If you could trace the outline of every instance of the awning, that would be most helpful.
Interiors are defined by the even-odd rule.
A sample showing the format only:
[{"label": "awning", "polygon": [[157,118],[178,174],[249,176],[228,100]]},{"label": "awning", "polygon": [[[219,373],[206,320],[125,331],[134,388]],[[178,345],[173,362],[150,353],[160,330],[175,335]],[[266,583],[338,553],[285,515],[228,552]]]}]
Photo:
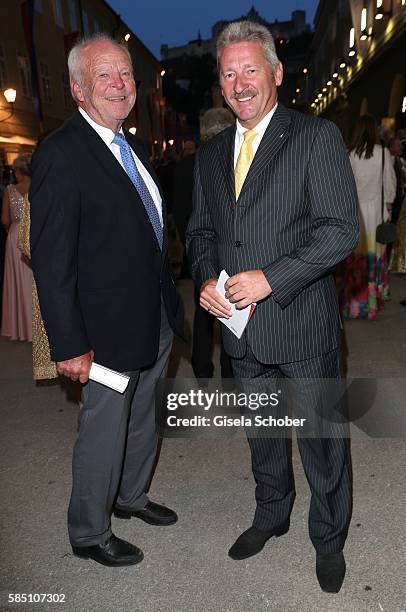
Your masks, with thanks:
[{"label": "awning", "polygon": [[17,135],[11,136],[7,136],[0,134],[0,144],[19,145],[27,145],[35,147],[37,143],[37,141],[23,136]]}]

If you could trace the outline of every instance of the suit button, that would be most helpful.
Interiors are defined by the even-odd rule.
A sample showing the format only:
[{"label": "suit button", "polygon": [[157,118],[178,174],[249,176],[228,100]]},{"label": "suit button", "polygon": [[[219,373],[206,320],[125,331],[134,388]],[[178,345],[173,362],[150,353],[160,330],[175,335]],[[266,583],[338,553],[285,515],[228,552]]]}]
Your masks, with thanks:
[{"label": "suit button", "polygon": [[238,241],[235,242],[235,247],[239,248],[240,247],[241,247],[243,243],[242,242],[238,240]]}]

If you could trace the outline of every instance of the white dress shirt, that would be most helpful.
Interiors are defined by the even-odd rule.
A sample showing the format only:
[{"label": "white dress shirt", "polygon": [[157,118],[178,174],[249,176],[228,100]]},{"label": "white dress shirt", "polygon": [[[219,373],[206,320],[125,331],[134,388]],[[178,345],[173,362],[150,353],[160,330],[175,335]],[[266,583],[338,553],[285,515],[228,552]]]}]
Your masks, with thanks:
[{"label": "white dress shirt", "polygon": [[[119,145],[112,142],[114,138],[115,134],[112,130],[96,123],[83,109],[79,107],[78,110],[84,118],[100,137],[123,168],[125,170],[121,157]],[[163,227],[162,203],[162,199],[160,195],[159,190],[155,182],[150,175],[145,167],[136,155],[132,149],[131,150],[132,154],[138,171],[145,183],[156,206],[161,224]],[[124,135],[121,127],[119,133]]]},{"label": "white dress shirt", "polygon": [[[255,157],[257,151],[263,136],[275,112],[277,107],[277,102],[274,107],[267,114],[253,129],[257,134],[252,142],[253,153]],[[235,144],[234,151],[234,168],[236,166],[242,143],[244,139],[244,133],[249,129],[244,127],[243,127],[237,119],[236,124]]]}]

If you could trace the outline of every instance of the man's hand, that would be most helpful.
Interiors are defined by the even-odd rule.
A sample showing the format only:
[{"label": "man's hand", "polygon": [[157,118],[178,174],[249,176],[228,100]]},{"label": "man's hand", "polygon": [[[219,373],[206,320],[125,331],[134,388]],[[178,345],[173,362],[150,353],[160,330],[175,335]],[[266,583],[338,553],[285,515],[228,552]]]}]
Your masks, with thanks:
[{"label": "man's hand", "polygon": [[56,363],[58,373],[67,377],[74,381],[78,380],[82,383],[86,383],[88,380],[90,370],[95,352],[91,351],[83,355],[67,360]]},{"label": "man's hand", "polygon": [[230,313],[231,307],[216,290],[217,279],[210,279],[202,285],[200,295],[200,305],[211,314],[218,317],[226,318],[230,318]]},{"label": "man's hand", "polygon": [[262,270],[258,269],[244,272],[235,275],[229,278],[225,284],[226,292],[225,296],[233,303],[235,303],[237,309],[241,309],[253,303],[264,299],[270,295],[272,290]]}]

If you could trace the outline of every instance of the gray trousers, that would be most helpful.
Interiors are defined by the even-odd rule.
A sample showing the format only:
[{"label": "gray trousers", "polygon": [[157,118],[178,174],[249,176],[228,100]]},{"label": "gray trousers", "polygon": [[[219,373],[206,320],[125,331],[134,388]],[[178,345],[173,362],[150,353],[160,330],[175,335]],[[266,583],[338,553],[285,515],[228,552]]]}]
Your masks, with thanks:
[{"label": "gray trousers", "polygon": [[160,377],[165,376],[173,339],[173,333],[168,322],[163,303],[161,313],[160,345],[157,360],[150,368],[129,372],[130,381],[125,393],[121,394],[90,380],[83,388],[81,417],[78,438],[74,447],[72,466],[72,490],[68,514],[68,526],[70,541],[73,546],[90,546],[104,543],[111,534],[110,516],[114,505],[127,509],[142,509],[148,501],[146,494],[155,460],[157,444],[155,417],[155,386]]}]

